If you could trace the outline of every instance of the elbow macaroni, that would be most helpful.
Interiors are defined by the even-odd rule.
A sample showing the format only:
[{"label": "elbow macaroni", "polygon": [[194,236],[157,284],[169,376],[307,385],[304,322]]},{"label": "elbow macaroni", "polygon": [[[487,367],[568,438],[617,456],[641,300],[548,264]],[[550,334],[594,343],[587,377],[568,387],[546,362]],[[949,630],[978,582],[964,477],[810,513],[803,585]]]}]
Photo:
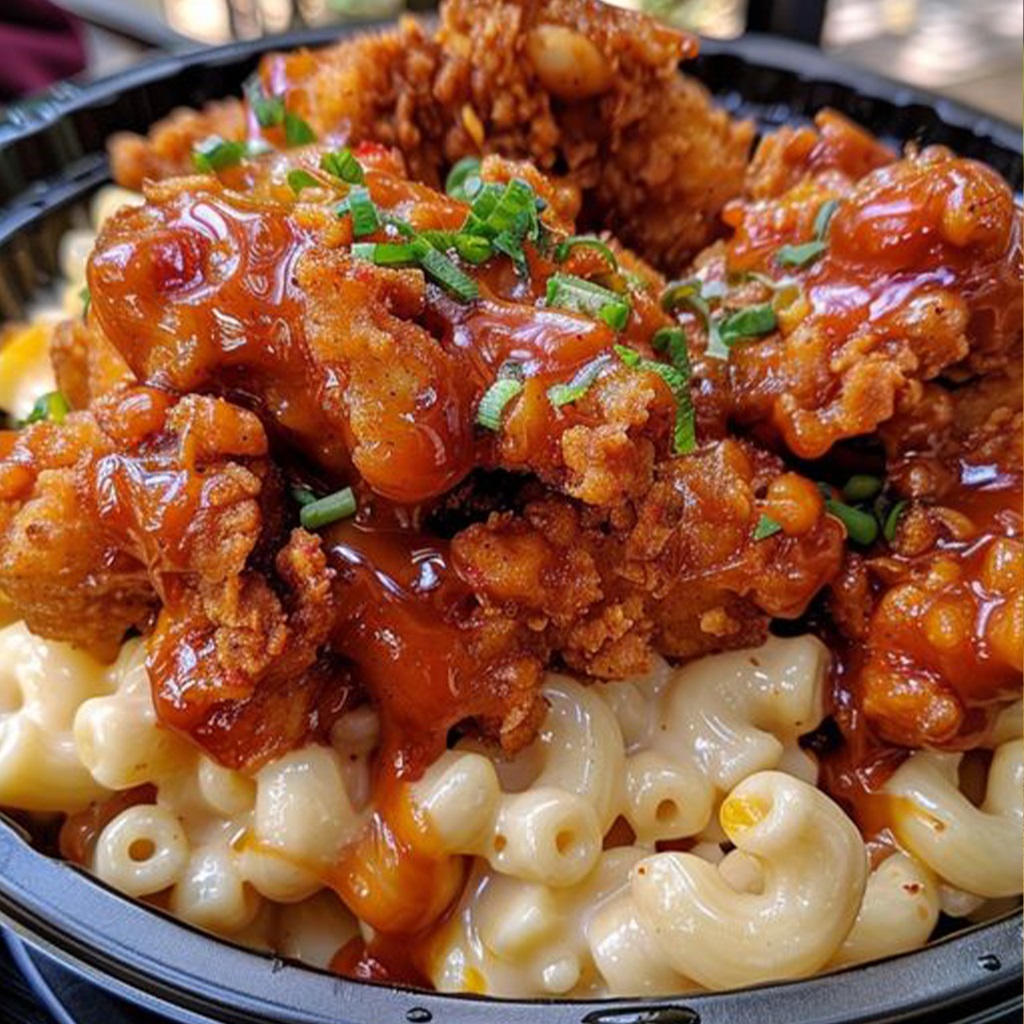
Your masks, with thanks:
[{"label": "elbow macaroni", "polygon": [[[534,745],[509,760],[469,741],[446,753],[408,791],[440,853],[477,858],[458,906],[429,943],[427,968],[438,989],[506,996],[581,996],[665,994],[791,978],[905,951],[927,942],[941,909],[965,915],[1019,891],[1022,768],[1019,710],[1007,709],[992,731],[993,754],[979,807],[959,789],[960,755],[917,751],[889,779],[893,831],[902,847],[868,873],[864,844],[851,820],[815,786],[817,768],[797,740],[821,722],[827,653],[817,641],[804,637],[703,659],[677,670],[657,659],[649,675],[618,683],[588,685],[550,674],[543,689],[550,709]],[[219,766],[155,718],[141,640],[128,641],[113,666],[103,666],[69,647],[40,640],[18,623],[0,630],[0,804],[36,811],[76,811],[113,793],[152,784],[156,799],[126,808],[100,831],[90,866],[98,878],[130,896],[156,899],[184,921],[244,943],[327,968],[340,948],[366,932],[326,884],[341,851],[361,834],[372,810],[372,763],[380,726],[371,708],[359,708],[338,720],[329,743],[294,750],[250,776]],[[659,851],[662,840],[688,844],[686,852]]]}]

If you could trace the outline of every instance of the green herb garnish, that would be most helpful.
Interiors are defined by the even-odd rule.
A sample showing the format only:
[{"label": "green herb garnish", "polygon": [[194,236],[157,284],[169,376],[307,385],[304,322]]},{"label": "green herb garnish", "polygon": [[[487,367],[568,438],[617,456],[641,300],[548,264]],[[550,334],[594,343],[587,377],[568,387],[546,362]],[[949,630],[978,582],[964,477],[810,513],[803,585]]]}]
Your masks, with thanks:
[{"label": "green herb garnish", "polygon": [[708,299],[718,297],[718,293],[712,295],[698,277],[684,280],[671,282],[662,294],[661,302],[662,308],[668,312],[673,312],[681,306],[686,306],[695,312],[701,319],[707,333],[706,356],[722,360],[729,359],[729,350],[721,336],[718,325],[711,314]]},{"label": "green herb garnish", "polygon": [[774,330],[777,325],[776,313],[769,302],[740,309],[722,318],[719,324],[720,337],[724,345],[728,347],[738,342],[766,334]]},{"label": "green herb garnish", "polygon": [[828,247],[827,237],[831,220],[839,204],[838,199],[831,199],[821,204],[816,215],[813,227],[814,240],[796,245],[788,244],[779,248],[774,256],[778,265],[801,268],[809,264],[821,256]]},{"label": "green herb garnish", "polygon": [[353,154],[350,148],[345,147],[340,150],[326,153],[321,156],[320,165],[321,169],[332,175],[350,184],[363,184],[365,180],[365,173],[363,167]]},{"label": "green herb garnish", "polygon": [[882,532],[885,539],[890,544],[894,541],[898,527],[900,519],[909,503],[907,499],[899,499],[891,508],[885,518]]},{"label": "green herb garnish", "polygon": [[59,425],[64,422],[65,418],[70,411],[69,403],[63,394],[58,391],[53,391],[44,394],[37,398],[32,409],[21,425],[26,426],[41,422],[52,422]]},{"label": "green herb garnish", "polygon": [[584,396],[596,380],[604,368],[608,366],[611,361],[611,357],[607,355],[601,355],[586,364],[576,372],[569,382],[554,385],[547,389],[547,395],[551,403],[556,409],[566,405],[574,403]]},{"label": "green herb garnish", "polygon": [[287,177],[287,182],[293,192],[297,195],[305,188],[310,187],[318,187],[322,185],[322,182],[309,172],[303,169],[295,169],[288,172]]},{"label": "green herb garnish", "polygon": [[372,234],[380,229],[381,223],[377,209],[365,187],[360,186],[352,188],[348,196],[335,208],[338,216],[350,215],[352,219],[354,237],[361,238]]},{"label": "green herb garnish", "polygon": [[490,386],[481,398],[477,411],[476,422],[487,429],[498,432],[501,428],[503,414],[506,407],[523,389],[524,385],[522,380],[514,376],[499,376]]},{"label": "green herb garnish", "polygon": [[192,153],[192,162],[195,168],[201,172],[214,173],[240,164],[249,153],[246,143],[242,141],[224,139],[217,135],[212,135],[194,145]]},{"label": "green herb garnish", "polygon": [[86,319],[91,305],[91,291],[88,285],[84,285],[79,292],[79,296],[83,304],[82,315],[83,319]]},{"label": "green herb garnish", "polygon": [[450,169],[445,184],[445,192],[451,197],[464,202],[469,202],[479,189],[481,185],[480,173],[481,167],[481,160],[476,157],[469,156],[461,159]]},{"label": "green herb garnish", "polygon": [[628,298],[579,277],[559,273],[551,276],[547,283],[546,301],[549,307],[561,308],[598,318],[617,331],[623,330],[628,322],[631,310],[631,304]]},{"label": "green herb garnish", "polygon": [[842,498],[849,503],[856,504],[870,500],[880,493],[883,487],[883,481],[878,476],[867,474],[855,474],[849,478],[842,488]]},{"label": "green herb garnish", "polygon": [[268,96],[258,76],[254,74],[246,82],[243,87],[243,92],[248,103],[253,112],[260,127],[267,128],[281,125],[285,119],[285,101],[283,96]]},{"label": "green herb garnish", "polygon": [[351,517],[357,511],[357,504],[352,487],[347,487],[334,493],[303,505],[300,511],[300,523],[306,530],[317,530],[338,521]]},{"label": "green herb garnish", "polygon": [[678,455],[687,454],[696,448],[695,425],[695,416],[689,389],[690,378],[688,360],[686,370],[677,366],[646,359],[638,352],[622,345],[614,345],[614,351],[625,365],[633,369],[654,373],[661,377],[668,386],[675,400],[676,412],[673,436],[673,452]]},{"label": "green herb garnish", "polygon": [[835,500],[829,497],[825,501],[825,505],[828,512],[840,520],[845,526],[850,539],[860,545],[867,546],[871,544],[877,539],[879,532],[879,526],[875,517],[869,513],[857,508]]},{"label": "green herb garnish", "polygon": [[351,252],[353,257],[367,260],[379,266],[393,267],[406,266],[419,266],[431,278],[462,301],[469,301],[479,296],[479,291],[475,281],[469,277],[444,255],[422,238],[416,238],[406,242],[358,243],[352,246]]},{"label": "green herb garnish", "polygon": [[755,541],[760,541],[774,535],[782,530],[782,525],[772,518],[762,513],[759,518],[752,535]]},{"label": "green herb garnish", "polygon": [[285,111],[284,118],[285,141],[288,147],[299,146],[317,142],[317,136],[308,123],[299,115],[291,111]]},{"label": "green herb garnish", "polygon": [[613,272],[618,272],[619,267],[617,259],[613,251],[606,243],[596,236],[590,235],[576,235],[565,239],[557,245],[554,251],[554,261],[560,263],[565,262],[574,248],[582,247],[594,249],[605,259]]}]

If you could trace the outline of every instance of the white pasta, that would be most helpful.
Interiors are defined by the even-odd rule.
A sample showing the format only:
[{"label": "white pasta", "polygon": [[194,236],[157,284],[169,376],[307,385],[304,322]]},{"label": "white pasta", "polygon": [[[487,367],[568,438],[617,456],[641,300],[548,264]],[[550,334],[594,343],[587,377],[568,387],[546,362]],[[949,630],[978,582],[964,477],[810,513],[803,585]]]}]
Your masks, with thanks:
[{"label": "white pasta", "polygon": [[1021,894],[1021,834],[1024,823],[1024,743],[1018,738],[1002,743],[993,753],[983,802],[976,808],[960,790],[958,772],[962,755],[927,751],[916,751],[894,774],[884,789],[897,798],[891,815],[892,828],[900,844],[951,886],[981,897],[1001,897]]},{"label": "white pasta", "polygon": [[640,919],[657,939],[665,959],[680,973],[711,989],[727,989],[769,980],[807,976],[822,967],[847,935],[858,912],[867,874],[865,847],[856,827],[828,797],[807,784],[778,772],[760,772],[742,781],[723,803],[720,813],[724,830],[739,850],[758,859],[764,876],[758,892],[736,892],[718,867],[688,853],[660,853],[643,860],[632,872],[631,888]]},{"label": "white pasta", "polygon": [[99,878],[130,896],[147,896],[166,890],[177,882],[183,873],[189,860],[190,846],[179,818],[166,808],[150,805],[138,805],[124,810],[105,827],[98,838],[94,855],[93,869]]},{"label": "white pasta", "polygon": [[585,995],[605,992],[606,987],[595,965],[587,939],[588,923],[606,901],[625,888],[630,868],[642,857],[642,850],[624,846],[601,853],[592,871],[579,884],[569,887],[555,887],[513,878],[477,866],[456,911],[431,946],[430,978],[440,991],[468,991],[499,996]]},{"label": "white pasta", "polygon": [[714,656],[675,671],[659,658],[648,676],[588,688],[562,676],[549,675],[542,690],[550,707],[537,740],[512,760],[502,760],[468,745],[443,755],[412,788],[412,796],[446,852],[482,856],[498,872],[553,885],[573,886],[591,871],[601,852],[602,838],[619,815],[626,819],[641,845],[696,835],[708,826],[722,790],[746,773],[783,764],[813,782],[817,766],[796,747],[799,736],[821,722],[822,684],[828,652],[813,638],[772,639],[756,650]]},{"label": "white pasta", "polygon": [[102,665],[89,656],[65,644],[43,640],[30,634],[21,622],[0,629],[0,804],[33,811],[76,811],[104,795],[106,789],[79,760],[72,732],[73,719],[80,705],[89,698],[108,692],[113,683]]},{"label": "white pasta", "polygon": [[150,684],[145,665],[145,649],[141,640],[132,640],[125,644],[109,674],[114,692],[83,702],[74,717],[73,735],[78,757],[99,784],[110,790],[125,790],[142,784],[171,778],[192,770],[197,756],[195,748],[184,739],[158,723],[150,692]]},{"label": "white pasta", "polygon": [[861,907],[854,925],[828,966],[835,967],[893,956],[919,947],[927,941],[937,923],[940,907],[939,888],[936,878],[929,869],[907,854],[898,852],[886,858],[869,876]]}]

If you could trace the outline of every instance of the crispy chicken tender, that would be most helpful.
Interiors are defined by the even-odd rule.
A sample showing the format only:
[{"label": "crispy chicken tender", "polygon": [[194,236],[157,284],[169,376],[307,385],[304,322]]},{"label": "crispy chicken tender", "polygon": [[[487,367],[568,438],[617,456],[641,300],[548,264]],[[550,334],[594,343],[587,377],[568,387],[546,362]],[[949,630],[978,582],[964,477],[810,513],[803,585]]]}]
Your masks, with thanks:
[{"label": "crispy chicken tender", "polygon": [[73,319],[62,322],[56,329],[50,347],[50,357],[53,365],[58,389],[74,409],[86,409],[93,402],[110,392],[133,383],[135,379],[127,364],[113,345],[105,337],[94,322],[90,323],[85,319]]},{"label": "crispy chicken tender", "polygon": [[95,401],[88,412],[69,413],[63,423],[43,422],[3,436],[0,470],[0,590],[35,632],[81,645],[112,658],[129,627],[145,628],[160,608],[148,649],[155,702],[163,722],[185,731],[226,764],[252,764],[290,748],[319,723],[325,708],[345,703],[336,668],[328,680],[317,658],[335,618],[330,571],[315,537],[298,530],[276,554],[271,539],[281,534],[281,487],[268,456],[267,439],[256,417],[221,400],[191,394],[182,398],[136,386]]},{"label": "crispy chicken tender", "polygon": [[[652,273],[630,293],[631,317],[620,334],[598,319],[544,305],[545,284],[556,271],[580,272],[607,269],[600,256],[582,250],[561,263],[527,242],[532,277],[526,286],[507,259],[495,258],[478,271],[479,300],[460,303],[426,280],[422,268],[385,268],[352,256],[352,223],[335,212],[340,195],[327,186],[295,196],[284,180],[291,164],[269,165],[248,194],[211,179],[187,178],[148,187],[148,203],[122,211],[107,222],[90,261],[91,315],[140,380],[153,386],[221,395],[255,410],[276,441],[299,451],[333,484],[360,480],[386,499],[407,504],[437,498],[459,483],[477,464],[531,473],[587,503],[611,505],[642,493],[650,483],[655,457],[668,449],[675,405],[669,386],[655,373],[633,371],[613,354],[619,341],[650,357],[653,331],[670,323],[656,302],[658,279]],[[391,156],[377,148],[363,151],[368,190],[384,216],[400,216],[419,229],[455,231],[466,218],[468,206],[402,177]],[[509,359],[529,368],[530,376],[497,432],[480,431],[475,421],[479,401]],[[572,231],[573,197],[527,169],[546,205],[545,224],[559,237]],[[605,360],[598,380],[577,403],[555,408],[547,393],[597,358]],[[482,170],[487,181],[506,182],[519,168],[489,157]],[[394,241],[384,223],[369,237],[380,242]],[[316,166],[315,152],[302,157]]]},{"label": "crispy chicken tender", "polygon": [[[753,178],[754,194],[767,196],[735,205],[727,215],[737,230],[726,248],[711,249],[698,262],[705,280],[764,272],[782,281],[773,290],[758,282],[736,292],[725,303],[730,312],[771,301],[777,313],[778,333],[734,347],[728,367],[734,419],[767,440],[779,440],[799,458],[821,458],[837,441],[869,433],[922,398],[924,382],[944,373],[966,374],[1000,365],[1020,342],[1022,318],[1021,215],[1005,182],[986,166],[934,147],[881,166],[854,182],[852,176],[883,158],[855,133],[845,147],[828,138],[838,131],[828,120],[816,145],[799,133],[771,144]],[[836,202],[822,251],[798,254],[796,266],[775,263],[782,246],[813,245],[813,224],[829,202]],[[799,178],[790,149],[803,154],[806,175]],[[725,370],[709,371],[720,387]],[[770,193],[795,181],[777,196]]]},{"label": "crispy chicken tender", "polygon": [[[771,617],[794,618],[803,613],[811,599],[839,571],[844,528],[825,512],[821,495],[808,480],[784,471],[778,459],[734,440],[712,443],[691,456],[664,461],[658,467],[655,481],[634,507],[621,507],[611,515],[553,498],[530,503],[521,516],[498,514],[457,534],[452,546],[455,566],[494,615],[514,611],[527,619],[568,667],[598,677],[619,678],[644,671],[652,648],[668,656],[685,658],[761,642]],[[775,535],[756,541],[753,532],[763,513],[783,527]]]},{"label": "crispy chicken tender", "polygon": [[864,652],[857,697],[872,727],[888,742],[906,746],[971,746],[998,708],[1019,694],[1024,642],[1024,551],[1021,510],[1022,420],[1021,362],[1018,354],[1001,370],[954,391],[930,384],[921,403],[886,426],[890,480],[897,492],[912,502],[900,519],[891,554],[849,560],[832,602],[839,626],[862,646]]},{"label": "crispy chicken tender", "polygon": [[[719,232],[718,215],[726,202],[740,193],[754,127],[714,108],[703,86],[678,74],[679,61],[696,55],[696,40],[639,15],[589,0],[504,0],[496,5],[476,0],[450,0],[442,6],[440,26],[433,37],[410,18],[388,33],[361,36],[319,51],[268,55],[261,63],[260,78],[268,95],[284,93],[288,108],[305,118],[323,142],[377,141],[401,150],[415,179],[438,185],[448,167],[461,157],[491,152],[531,161],[542,170],[563,175],[584,193],[584,223],[613,229],[621,240],[661,267],[674,271]],[[224,100],[200,113],[180,111],[153,127],[148,140],[120,135],[111,145],[116,180],[136,189],[146,180],[189,172],[191,145],[212,133],[238,140],[261,130],[242,102]],[[268,141],[282,144],[280,127],[263,129]]]}]

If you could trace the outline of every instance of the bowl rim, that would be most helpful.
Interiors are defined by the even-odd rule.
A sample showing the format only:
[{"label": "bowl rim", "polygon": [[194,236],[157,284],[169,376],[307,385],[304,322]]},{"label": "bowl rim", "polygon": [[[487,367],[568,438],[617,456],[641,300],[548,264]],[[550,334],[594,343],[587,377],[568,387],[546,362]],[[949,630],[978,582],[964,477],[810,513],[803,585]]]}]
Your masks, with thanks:
[{"label": "bowl rim", "polygon": [[[398,986],[353,981],[232,945],[113,891],[73,865],[49,859],[32,849],[23,834],[0,814],[0,920],[33,947],[122,996],[190,1021],[250,1022],[255,1019],[292,1024],[337,1024],[341,1012],[362,1024],[383,1019],[518,1024],[537,1021],[542,1011],[547,1024],[706,1024],[754,1024],[777,1020],[792,1024],[874,1024],[914,1019],[939,1024],[942,1008],[1020,1006],[1022,929],[1019,913],[961,931],[901,956],[807,979],[725,993],[591,1001],[483,999],[475,996],[430,993]],[[341,36],[392,23],[380,22],[323,29],[172,53],[88,84],[62,83],[26,102],[12,105],[0,122],[0,178],[5,156],[20,147],[42,146],[60,161],[62,126],[74,115],[103,107],[122,94],[167,82],[195,67],[237,66],[273,48],[325,44]],[[748,36],[734,41],[705,40],[693,71],[717,62],[740,61],[813,92],[823,84],[841,87],[904,112],[911,120],[923,109],[942,124],[1019,157],[1023,147],[1020,128],[969,107],[843,63],[809,46],[769,37]],[[0,210],[0,259],[31,228],[109,180],[109,167],[103,151],[81,151],[52,174],[39,177]]]}]

